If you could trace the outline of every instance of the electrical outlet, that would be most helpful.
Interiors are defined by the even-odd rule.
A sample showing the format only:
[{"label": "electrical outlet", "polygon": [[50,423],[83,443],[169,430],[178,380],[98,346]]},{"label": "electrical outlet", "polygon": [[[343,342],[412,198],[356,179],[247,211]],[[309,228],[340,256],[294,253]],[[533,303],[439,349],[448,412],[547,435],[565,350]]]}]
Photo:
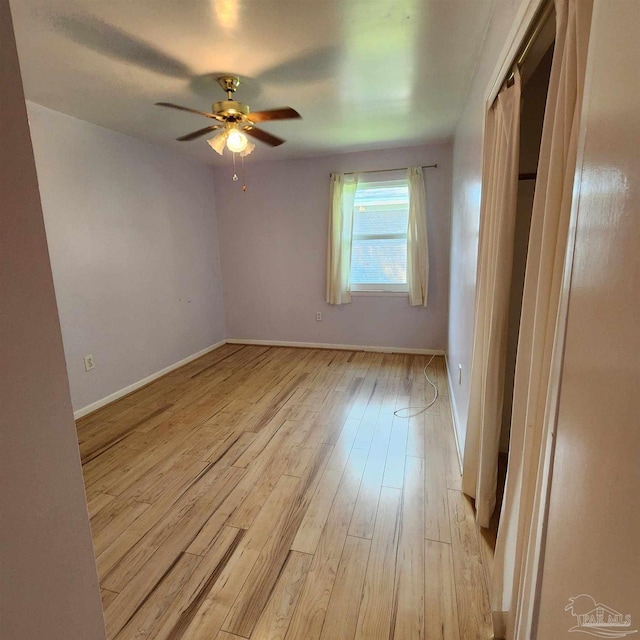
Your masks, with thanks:
[{"label": "electrical outlet", "polygon": [[316,315],[316,321],[322,322],[322,312],[317,312]]},{"label": "electrical outlet", "polygon": [[87,372],[91,370],[95,367],[95,364],[93,355],[89,354],[84,357],[84,361],[85,369]]},{"label": "electrical outlet", "polygon": [[459,364],[458,367],[458,384],[461,385],[462,383],[462,364]]}]

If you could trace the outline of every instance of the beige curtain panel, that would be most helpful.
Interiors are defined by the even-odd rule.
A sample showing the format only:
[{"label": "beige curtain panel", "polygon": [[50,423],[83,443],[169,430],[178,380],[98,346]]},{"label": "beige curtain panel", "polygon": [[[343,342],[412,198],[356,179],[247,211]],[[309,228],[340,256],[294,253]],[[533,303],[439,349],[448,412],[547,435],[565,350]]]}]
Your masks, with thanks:
[{"label": "beige curtain panel", "polygon": [[407,243],[407,279],[409,294],[409,303],[413,306],[427,306],[429,270],[429,262],[427,228],[425,187],[423,171],[422,167],[411,167],[407,171],[409,190],[409,209]]},{"label": "beige curtain panel", "polygon": [[510,448],[507,477],[493,571],[492,600],[496,638],[513,638],[517,628],[525,629],[531,617],[535,576],[524,576],[523,567],[526,559],[534,557],[540,544],[542,503],[545,493],[540,484],[546,482],[545,463],[557,397],[549,384],[555,352],[561,349],[561,333],[558,317],[569,227],[592,8],[593,0],[556,0],[556,40],[544,121],[527,261],[515,378]]},{"label": "beige curtain panel", "polygon": [[501,428],[509,310],[518,182],[521,84],[519,73],[516,68],[514,85],[502,89],[486,117],[482,193],[473,351],[470,390],[470,403],[463,466],[463,491],[476,500],[477,520],[482,527],[488,527],[496,502],[498,455]]},{"label": "beige curtain panel", "polygon": [[358,174],[330,174],[330,213],[328,235],[327,266],[326,303],[338,305],[352,302],[349,288],[354,201],[358,180]]}]

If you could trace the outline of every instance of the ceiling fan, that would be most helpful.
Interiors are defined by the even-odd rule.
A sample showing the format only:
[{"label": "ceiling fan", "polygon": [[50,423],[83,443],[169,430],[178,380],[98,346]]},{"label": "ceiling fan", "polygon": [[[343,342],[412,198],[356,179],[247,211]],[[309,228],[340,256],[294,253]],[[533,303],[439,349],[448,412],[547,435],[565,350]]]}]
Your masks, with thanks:
[{"label": "ceiling fan", "polygon": [[225,75],[218,78],[218,82],[227,95],[227,100],[216,102],[212,105],[212,113],[205,112],[166,102],[159,102],[155,105],[171,108],[196,114],[212,119],[220,123],[209,126],[177,138],[178,141],[190,141],[214,131],[223,129],[218,135],[207,141],[221,156],[225,146],[232,152],[238,152],[242,157],[253,151],[254,145],[248,141],[247,135],[274,147],[283,144],[285,140],[256,127],[254,123],[278,120],[301,118],[300,114],[294,109],[290,107],[283,107],[266,111],[250,112],[249,106],[241,103],[233,99],[233,94],[237,89],[240,82],[238,77]]}]

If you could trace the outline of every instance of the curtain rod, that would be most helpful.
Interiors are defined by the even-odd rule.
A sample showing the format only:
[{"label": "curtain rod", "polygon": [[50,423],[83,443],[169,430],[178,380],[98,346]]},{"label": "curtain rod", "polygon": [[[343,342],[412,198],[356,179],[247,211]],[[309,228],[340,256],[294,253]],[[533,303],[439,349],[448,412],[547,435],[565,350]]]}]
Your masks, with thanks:
[{"label": "curtain rod", "polygon": [[[548,20],[555,10],[555,4],[554,0],[545,0],[540,6],[533,20],[528,33],[514,60],[514,65],[521,68],[534,43]],[[506,82],[508,86],[512,85],[515,75],[512,67],[507,74],[503,83]]]},{"label": "curtain rod", "polygon": [[[408,169],[408,167],[402,167],[400,168],[386,169],[374,170],[355,172],[345,172],[344,175],[353,175],[357,173],[375,173],[395,171],[400,171]],[[432,168],[437,168],[439,164],[435,163],[430,165],[422,165],[421,169]]]}]

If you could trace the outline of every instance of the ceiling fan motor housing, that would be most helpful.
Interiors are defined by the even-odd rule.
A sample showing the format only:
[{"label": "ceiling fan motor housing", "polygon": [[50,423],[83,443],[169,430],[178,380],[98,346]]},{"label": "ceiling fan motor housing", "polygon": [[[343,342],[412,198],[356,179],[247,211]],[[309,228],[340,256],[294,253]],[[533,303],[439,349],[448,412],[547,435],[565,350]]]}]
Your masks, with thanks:
[{"label": "ceiling fan motor housing", "polygon": [[249,113],[249,107],[239,102],[231,100],[227,100],[214,103],[212,106],[213,113],[222,116],[226,120],[232,122],[238,122],[246,119]]}]

